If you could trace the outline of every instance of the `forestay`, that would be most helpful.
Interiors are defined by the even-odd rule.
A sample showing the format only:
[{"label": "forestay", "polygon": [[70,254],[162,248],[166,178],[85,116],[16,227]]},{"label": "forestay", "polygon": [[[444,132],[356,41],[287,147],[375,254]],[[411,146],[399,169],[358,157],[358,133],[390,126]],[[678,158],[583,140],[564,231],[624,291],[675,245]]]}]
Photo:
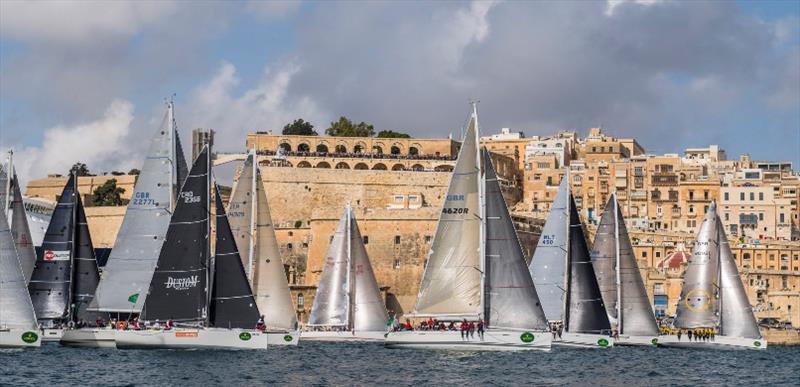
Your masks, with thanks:
[{"label": "forestay", "polygon": [[717,217],[717,235],[720,245],[720,330],[719,335],[758,339],[762,337],[760,331],[737,268],[734,256],[731,251],[721,220]]},{"label": "forestay", "polygon": [[693,254],[688,264],[678,305],[674,326],[680,329],[710,328],[718,326],[717,312],[718,308],[717,302],[719,267],[719,252],[716,207],[713,201],[707,211],[695,242]]},{"label": "forestay", "polygon": [[18,328],[23,329],[37,329],[37,323],[33,307],[16,251],[6,216],[5,211],[0,211],[0,329]]}]

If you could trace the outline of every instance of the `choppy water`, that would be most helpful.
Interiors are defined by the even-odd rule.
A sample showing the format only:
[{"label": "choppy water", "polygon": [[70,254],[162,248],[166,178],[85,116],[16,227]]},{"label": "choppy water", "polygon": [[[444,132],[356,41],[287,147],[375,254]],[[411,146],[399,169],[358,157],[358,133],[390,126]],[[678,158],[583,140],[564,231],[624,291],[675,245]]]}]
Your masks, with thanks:
[{"label": "choppy water", "polygon": [[456,385],[573,385],[677,386],[692,385],[717,386],[796,386],[800,385],[800,348],[773,347],[766,351],[741,351],[733,352],[645,348],[614,348],[606,350],[556,349],[549,353],[448,352],[386,349],[380,344],[328,343],[301,343],[300,347],[271,349],[267,351],[238,351],[114,350],[66,348],[48,343],[39,350],[0,350],[0,385],[22,386],[26,385],[181,386],[214,385],[239,386],[278,384],[299,385],[387,385],[391,386]]}]

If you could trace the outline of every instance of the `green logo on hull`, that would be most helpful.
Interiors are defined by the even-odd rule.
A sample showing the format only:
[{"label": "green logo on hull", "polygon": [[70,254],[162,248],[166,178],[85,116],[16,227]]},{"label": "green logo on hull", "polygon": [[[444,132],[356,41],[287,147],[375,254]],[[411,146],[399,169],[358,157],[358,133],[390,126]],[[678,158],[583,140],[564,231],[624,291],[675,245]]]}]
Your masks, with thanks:
[{"label": "green logo on hull", "polygon": [[290,335],[285,335],[283,338],[285,342],[291,342],[293,339],[294,338]]},{"label": "green logo on hull", "polygon": [[34,332],[31,331],[27,331],[22,334],[21,338],[23,342],[28,343],[35,343],[38,339],[38,335]]},{"label": "green logo on hull", "polygon": [[597,343],[600,347],[606,347],[609,345],[609,341],[606,339],[602,338],[598,340]]},{"label": "green logo on hull", "polygon": [[756,347],[760,347],[762,344],[760,341],[756,341],[752,344]]},{"label": "green logo on hull", "polygon": [[243,332],[239,334],[239,336],[240,340],[245,341],[247,341],[251,339],[252,335],[248,332]]},{"label": "green logo on hull", "polygon": [[529,332],[524,332],[520,337],[521,341],[525,343],[529,343],[533,342],[535,338],[533,334]]},{"label": "green logo on hull", "polygon": [[130,295],[128,298],[128,302],[135,304],[137,302],[139,295],[139,293],[137,293]]},{"label": "green logo on hull", "polygon": [[658,344],[658,338],[654,338],[651,340],[651,344],[655,346],[659,345]]}]

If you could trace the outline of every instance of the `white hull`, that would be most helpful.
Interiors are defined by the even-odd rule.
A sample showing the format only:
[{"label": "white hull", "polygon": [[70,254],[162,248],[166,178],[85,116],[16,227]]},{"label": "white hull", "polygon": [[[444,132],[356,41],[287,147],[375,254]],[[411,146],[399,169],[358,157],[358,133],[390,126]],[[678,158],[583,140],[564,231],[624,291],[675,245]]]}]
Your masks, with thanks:
[{"label": "white hull", "polygon": [[686,348],[709,349],[736,350],[744,350],[748,349],[755,350],[766,350],[768,346],[768,342],[764,339],[757,339],[738,337],[722,336],[718,335],[712,340],[690,340],[686,335],[682,335],[680,340],[675,336],[669,336],[670,339],[659,343],[666,347]]},{"label": "white hull", "polygon": [[42,328],[40,334],[42,342],[59,342],[64,334],[65,329],[49,328]]},{"label": "white hull", "polygon": [[268,349],[267,334],[254,330],[210,328],[203,329],[143,330],[145,331],[125,330],[116,332],[116,346],[120,349]]},{"label": "white hull", "polygon": [[117,330],[109,328],[82,328],[80,329],[73,329],[65,330],[62,337],[61,336],[60,344],[65,346],[78,347],[103,348],[116,348],[115,339]]},{"label": "white hull", "polygon": [[266,332],[268,344],[270,346],[297,346],[301,335],[299,329],[294,331],[268,331]]},{"label": "white hull", "polygon": [[562,332],[561,338],[556,337],[551,343],[555,346],[589,348],[608,348],[614,346],[614,339],[607,335]]},{"label": "white hull", "polygon": [[[658,346],[663,337],[659,336],[642,336],[624,335],[620,335],[613,340],[615,346],[648,346],[653,347]],[[668,339],[668,336],[664,336],[665,340]]]},{"label": "white hull", "polygon": [[301,336],[303,341],[384,341],[386,336],[386,332],[380,331],[302,331]]},{"label": "white hull", "polygon": [[0,348],[33,348],[41,346],[41,335],[35,330],[11,328],[12,329],[0,329]]},{"label": "white hull", "polygon": [[401,331],[389,333],[386,340],[386,347],[391,348],[432,349],[459,350],[502,351],[518,351],[531,350],[550,351],[552,338],[549,332],[536,331],[496,330],[489,329],[485,333],[482,341],[476,332],[474,337],[463,339],[460,331]]}]

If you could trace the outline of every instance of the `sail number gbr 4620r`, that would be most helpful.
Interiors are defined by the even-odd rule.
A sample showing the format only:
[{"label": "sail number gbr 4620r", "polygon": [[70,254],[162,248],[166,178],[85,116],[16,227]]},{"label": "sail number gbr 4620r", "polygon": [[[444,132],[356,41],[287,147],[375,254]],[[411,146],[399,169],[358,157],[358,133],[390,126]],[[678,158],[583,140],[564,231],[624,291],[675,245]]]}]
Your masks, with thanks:
[{"label": "sail number gbr 4620r", "polygon": [[469,209],[467,208],[450,208],[446,207],[441,211],[445,214],[468,214]]}]

